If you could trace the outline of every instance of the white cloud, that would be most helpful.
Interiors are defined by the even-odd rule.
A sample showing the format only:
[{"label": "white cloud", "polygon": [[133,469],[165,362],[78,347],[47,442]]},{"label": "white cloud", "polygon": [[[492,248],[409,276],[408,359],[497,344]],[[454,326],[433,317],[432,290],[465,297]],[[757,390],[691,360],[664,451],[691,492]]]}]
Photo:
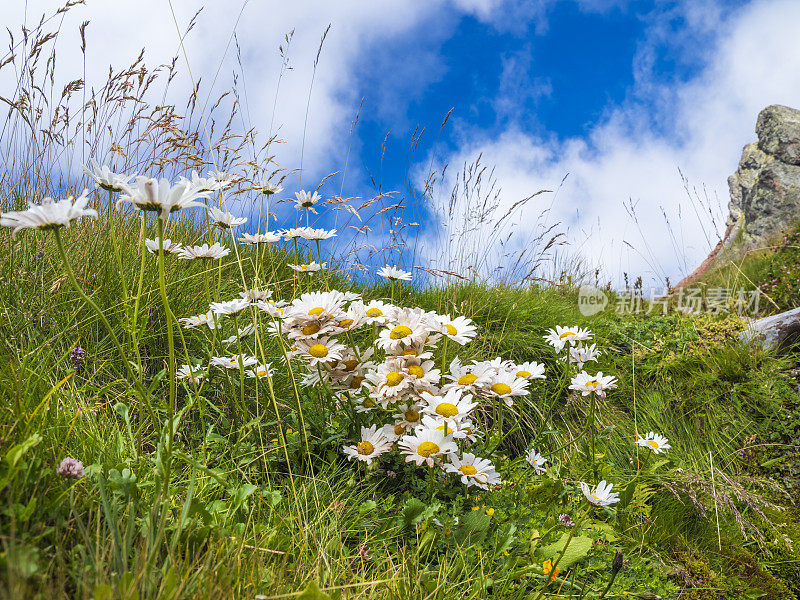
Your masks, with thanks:
[{"label": "white cloud", "polygon": [[[800,21],[800,4],[792,0],[767,0],[755,2],[721,21],[713,5],[686,4],[684,23],[696,23],[695,35],[686,35],[687,43],[700,44],[682,51],[701,53],[706,66],[687,83],[655,81],[646,70],[649,60],[637,60],[640,71],[628,102],[607,109],[585,138],[541,139],[525,134],[511,124],[503,134],[491,139],[474,130],[463,130],[459,147],[445,159],[453,170],[482,152],[484,162],[498,165],[495,174],[503,190],[502,210],[538,189],[555,187],[568,172],[569,176],[556,198],[541,196],[536,199],[536,208],[547,208],[553,201],[550,219],[568,227],[571,243],[590,264],[603,266],[604,275],[617,285],[623,272],[661,283],[666,275],[674,282],[698,265],[719,238],[727,212],[727,177],[736,169],[743,145],[755,140],[754,127],[757,114],[765,106],[776,103],[800,107],[800,53],[796,53],[796,23]],[[686,193],[678,169],[702,194],[704,185],[717,211],[715,222]],[[523,233],[534,225],[540,210],[527,209],[516,218]],[[624,205],[630,198],[636,207],[638,224],[631,218]],[[668,232],[662,206],[674,228]],[[714,15],[713,29],[703,16]],[[522,247],[523,235],[517,237],[517,248]],[[653,50],[645,44],[642,53]]]}]

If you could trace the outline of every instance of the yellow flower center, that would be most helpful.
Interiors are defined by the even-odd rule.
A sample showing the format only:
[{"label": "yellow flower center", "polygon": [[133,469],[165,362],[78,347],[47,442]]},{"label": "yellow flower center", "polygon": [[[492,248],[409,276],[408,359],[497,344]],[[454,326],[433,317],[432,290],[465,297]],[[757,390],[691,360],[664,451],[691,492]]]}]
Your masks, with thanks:
[{"label": "yellow flower center", "polygon": [[323,358],[328,355],[328,349],[325,345],[321,344],[313,344],[309,349],[309,353],[314,357],[319,358]]},{"label": "yellow flower center", "polygon": [[308,311],[308,315],[311,316],[317,316],[321,315],[324,311],[324,307],[314,307]]},{"label": "yellow flower center", "polygon": [[469,373],[462,376],[458,379],[458,385],[469,385],[473,383],[478,379],[477,375]]},{"label": "yellow flower center", "polygon": [[457,330],[453,325],[449,323],[445,325],[445,329],[446,329],[448,335],[453,336],[457,335]]},{"label": "yellow flower center", "polygon": [[586,384],[587,387],[590,386],[596,389],[600,384],[600,382],[596,380],[590,380],[592,381],[587,381]]},{"label": "yellow flower center", "polygon": [[350,389],[358,389],[361,385],[364,380],[364,377],[355,377],[351,380],[350,385],[349,384]]},{"label": "yellow flower center", "polygon": [[559,339],[563,339],[562,340],[568,337],[576,335],[575,333],[570,331],[566,331],[559,336]]},{"label": "yellow flower center", "polygon": [[439,446],[435,443],[430,441],[425,441],[420,444],[417,449],[417,453],[421,456],[426,458],[430,456],[439,452],[440,450]]},{"label": "yellow flower center", "polygon": [[371,454],[374,450],[373,444],[368,441],[361,441],[356,447],[358,453],[362,455],[367,455]]},{"label": "yellow flower center", "polygon": [[303,327],[302,330],[303,335],[308,336],[313,335],[319,332],[321,328],[318,324],[310,324]]},{"label": "yellow flower center", "polygon": [[354,321],[353,319],[344,319],[340,321],[339,326],[343,328],[348,328],[353,325]]},{"label": "yellow flower center", "polygon": [[395,435],[401,435],[405,432],[405,428],[402,424],[398,424],[394,426],[394,431]]},{"label": "yellow flower center", "polygon": [[355,369],[358,365],[359,361],[356,359],[350,359],[346,361],[345,360],[344,365],[346,370],[351,370]]},{"label": "yellow flower center", "polygon": [[366,313],[367,316],[373,318],[378,317],[383,315],[383,312],[378,308],[373,307],[367,310]]},{"label": "yellow flower center", "polygon": [[408,367],[408,369],[409,374],[410,374],[420,378],[424,377],[425,373],[423,369],[418,365],[412,365]]},{"label": "yellow flower center", "polygon": [[256,371],[256,375],[259,377],[264,377],[267,375],[267,371],[264,369],[260,369]]},{"label": "yellow flower center", "polygon": [[398,385],[403,381],[403,376],[400,372],[393,371],[387,374],[386,379],[387,385],[393,387]]},{"label": "yellow flower center", "polygon": [[531,376],[531,372],[525,370],[521,370],[516,373],[517,378],[518,377],[521,377],[526,378]]},{"label": "yellow flower center", "polygon": [[469,464],[465,464],[461,466],[460,466],[458,470],[463,474],[466,475],[474,475],[477,473],[477,469],[473,465]]},{"label": "yellow flower center", "polygon": [[416,422],[419,420],[420,416],[418,412],[418,411],[411,409],[407,410],[404,414],[405,420],[409,422]]},{"label": "yellow flower center", "polygon": [[390,333],[390,338],[395,340],[404,338],[411,335],[412,331],[409,327],[400,325],[402,326],[397,326],[392,329]]},{"label": "yellow flower center", "polygon": [[438,404],[436,408],[436,413],[444,417],[451,417],[455,416],[459,413],[457,406],[451,403],[443,402]]},{"label": "yellow flower center", "polygon": [[403,356],[410,356],[414,357],[418,356],[419,353],[415,349],[411,348],[406,348],[408,349],[403,350],[400,355]]},{"label": "yellow flower center", "polygon": [[600,499],[599,497],[592,493],[590,493],[591,498],[593,498],[595,500],[599,501]]},{"label": "yellow flower center", "polygon": [[499,382],[492,385],[491,388],[492,391],[501,396],[507,395],[511,393],[511,387],[505,383]]},{"label": "yellow flower center", "polygon": [[652,448],[656,449],[660,448],[660,445],[654,440],[647,440],[647,444],[651,446]]}]

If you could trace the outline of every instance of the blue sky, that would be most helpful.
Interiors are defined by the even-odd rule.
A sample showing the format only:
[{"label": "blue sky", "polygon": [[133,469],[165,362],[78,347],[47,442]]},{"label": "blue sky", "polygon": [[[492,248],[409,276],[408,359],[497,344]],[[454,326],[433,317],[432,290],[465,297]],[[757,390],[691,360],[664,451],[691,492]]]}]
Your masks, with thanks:
[{"label": "blue sky", "polygon": [[[406,198],[403,219],[420,223],[412,252],[370,258],[458,271],[507,272],[520,252],[535,254],[537,234],[557,230],[565,243],[538,268],[541,277],[553,276],[570,261],[580,260],[586,269],[601,268],[601,279],[619,283],[626,271],[658,286],[669,276],[672,283],[695,268],[719,238],[727,213],[727,177],[735,170],[743,145],[755,140],[754,125],[759,110],[772,102],[800,106],[800,61],[794,24],[800,21],[800,3],[790,0],[693,0],[665,2],[614,0],[450,0],[365,2],[354,0],[283,3],[252,0],[241,4],[241,20],[228,2],[208,2],[186,44],[186,57],[195,77],[210,81],[219,68],[218,91],[231,84],[234,72],[246,85],[252,125],[267,132],[280,66],[277,47],[287,30],[296,31],[288,54],[292,68],[281,81],[275,118],[282,143],[275,147],[281,168],[298,169],[305,132],[303,187],[314,186],[326,175],[348,165],[343,195],[369,197],[373,192],[370,176]],[[169,3],[162,0],[119,0],[113,4],[90,0],[66,17],[61,64],[74,69],[82,65],[78,55],[69,56],[81,20],[90,19],[87,79],[101,81],[110,63],[122,67],[144,46],[149,64],[165,63],[179,48]],[[478,197],[460,193],[452,205],[449,198],[461,167],[479,157],[494,172],[497,210],[474,222]],[[321,55],[305,126],[306,99],[320,36],[329,23],[331,27]],[[202,1],[173,0],[176,19],[185,26]],[[29,0],[27,22],[61,4],[53,0]],[[173,92],[175,102],[192,87],[185,61]],[[23,1],[12,7],[7,25],[21,24],[26,17]],[[226,47],[234,29],[241,48],[242,66]],[[386,218],[364,242],[380,245],[379,234],[389,228]],[[340,193],[340,176],[322,187],[323,196]],[[540,189],[554,190],[513,209],[517,201]],[[417,128],[426,128],[415,152],[409,150],[410,139]],[[422,193],[429,170],[436,171],[436,184],[429,194]],[[293,209],[284,205],[278,218],[293,222]],[[359,122],[351,137],[351,123],[360,104]],[[323,213],[317,224],[330,226],[335,221]],[[440,134],[440,122],[452,107],[453,113]],[[349,234],[343,231],[336,247],[346,246]],[[511,217],[498,224],[498,217],[513,208]],[[287,192],[298,182],[288,179]],[[0,77],[0,90],[10,85]]]}]

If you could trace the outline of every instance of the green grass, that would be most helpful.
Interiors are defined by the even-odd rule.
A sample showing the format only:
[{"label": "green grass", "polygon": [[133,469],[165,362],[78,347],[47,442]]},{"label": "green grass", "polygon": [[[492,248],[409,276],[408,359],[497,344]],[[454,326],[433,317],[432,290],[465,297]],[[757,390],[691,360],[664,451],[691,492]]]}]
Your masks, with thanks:
[{"label": "green grass", "polygon": [[[159,298],[155,256],[147,255],[138,314],[134,310],[139,271],[140,215],[83,220],[65,232],[70,258],[82,287],[102,309],[124,346],[130,366],[151,390],[151,405],[145,407],[105,329],[68,285],[50,234],[24,232],[16,239],[0,236],[0,457],[0,594],[10,598],[254,598],[477,598],[598,597],[609,581],[613,553],[621,548],[626,560],[607,597],[757,598],[788,599],[796,592],[800,525],[790,506],[797,498],[799,422],[792,370],[797,360],[743,347],[735,340],[742,322],[729,316],[579,314],[576,290],[556,287],[522,289],[471,284],[404,288],[398,303],[472,318],[480,328],[477,339],[457,351],[462,360],[502,358],[544,361],[549,376],[503,416],[482,414],[488,432],[476,452],[491,452],[505,483],[499,490],[467,494],[460,487],[438,486],[432,498],[424,474],[393,455],[371,468],[347,462],[340,449],[356,434],[353,418],[340,409],[328,413],[323,395],[295,386],[280,361],[280,344],[260,328],[261,352],[279,368],[273,391],[219,372],[197,393],[187,385],[178,386],[174,443],[169,445],[166,320]],[[242,250],[240,262],[229,256],[221,265],[166,258],[167,295],[177,318],[206,312],[209,300],[232,298],[257,278],[279,298],[290,299],[300,291],[282,250],[262,254]],[[570,394],[568,370],[542,338],[548,328],[563,324],[588,326],[605,352],[596,368],[619,377],[619,387],[598,404],[594,457],[587,436],[580,436],[590,408],[589,399]],[[556,520],[562,512],[578,520],[586,509],[577,482],[611,480],[624,497],[615,510],[593,511],[577,530],[556,582],[549,583],[541,568],[568,530]],[[658,457],[633,445],[637,434],[653,430],[668,436],[673,449]],[[207,344],[195,330],[184,330],[186,349],[177,337],[177,361],[205,356]],[[391,288],[330,277],[328,287],[360,291],[368,298],[389,298]],[[55,475],[56,465],[68,454],[87,464],[87,476],[74,482]],[[205,241],[209,232],[178,220],[167,236],[184,243]],[[522,456],[533,445],[552,460],[547,474],[536,478]],[[75,370],[68,355],[78,345],[86,350],[85,364]],[[108,228],[115,227],[122,268],[119,272]],[[457,352],[451,343],[446,362]]]}]

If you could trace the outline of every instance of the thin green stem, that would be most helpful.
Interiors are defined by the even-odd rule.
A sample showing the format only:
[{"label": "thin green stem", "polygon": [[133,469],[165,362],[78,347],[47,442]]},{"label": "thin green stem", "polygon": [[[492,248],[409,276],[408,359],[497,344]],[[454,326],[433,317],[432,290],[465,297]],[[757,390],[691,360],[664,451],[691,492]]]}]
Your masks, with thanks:
[{"label": "thin green stem", "polygon": [[169,435],[168,448],[171,452],[174,433],[173,429],[174,425],[175,400],[176,394],[175,363],[175,350],[173,326],[173,321],[174,317],[171,311],[166,289],[164,263],[163,241],[164,237],[164,221],[159,216],[158,221],[158,234],[159,238],[158,243],[159,250],[158,257],[158,266],[159,288],[167,324],[168,359],[169,393],[168,420],[169,424]]}]

